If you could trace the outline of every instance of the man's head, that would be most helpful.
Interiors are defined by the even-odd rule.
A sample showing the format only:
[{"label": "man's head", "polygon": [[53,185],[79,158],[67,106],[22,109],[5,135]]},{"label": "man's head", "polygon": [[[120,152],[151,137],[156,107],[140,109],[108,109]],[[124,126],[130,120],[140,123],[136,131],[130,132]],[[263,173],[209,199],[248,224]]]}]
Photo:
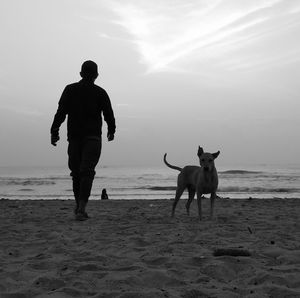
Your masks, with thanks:
[{"label": "man's head", "polygon": [[88,60],[83,63],[81,67],[81,71],[80,74],[83,79],[91,80],[94,81],[98,76],[98,67],[96,63],[90,60]]}]

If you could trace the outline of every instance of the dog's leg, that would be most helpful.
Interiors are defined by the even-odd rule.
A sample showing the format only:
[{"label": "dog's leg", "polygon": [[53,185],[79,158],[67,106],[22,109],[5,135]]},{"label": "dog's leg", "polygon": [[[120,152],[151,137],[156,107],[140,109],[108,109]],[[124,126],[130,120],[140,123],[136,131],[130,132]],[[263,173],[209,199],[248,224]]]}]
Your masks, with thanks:
[{"label": "dog's leg", "polygon": [[198,209],[199,219],[201,222],[202,218],[202,192],[198,190],[197,191],[197,197]]},{"label": "dog's leg", "polygon": [[194,188],[190,187],[188,187],[188,191],[189,197],[187,203],[186,202],[186,207],[187,215],[190,215],[189,211],[190,207],[190,205],[192,202],[194,198],[195,194],[195,192],[196,192]]},{"label": "dog's leg", "polygon": [[172,215],[170,216],[174,217],[174,213],[175,213],[176,206],[180,198],[184,191],[185,187],[179,186],[178,184],[175,197],[172,208]]},{"label": "dog's leg", "polygon": [[213,219],[214,208],[214,204],[216,197],[216,193],[214,192],[212,193],[211,194],[211,198],[210,196],[211,203],[210,218],[211,219]]}]

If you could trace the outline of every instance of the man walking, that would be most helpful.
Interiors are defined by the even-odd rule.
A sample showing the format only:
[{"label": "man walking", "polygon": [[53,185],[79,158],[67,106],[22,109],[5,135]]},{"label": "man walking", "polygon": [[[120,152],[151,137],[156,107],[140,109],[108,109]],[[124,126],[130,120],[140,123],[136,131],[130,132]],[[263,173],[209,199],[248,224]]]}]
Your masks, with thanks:
[{"label": "man walking", "polygon": [[61,96],[57,110],[51,128],[51,144],[55,146],[59,139],[59,129],[68,114],[67,126],[68,144],[68,163],[71,173],[73,184],[73,191],[76,202],[75,214],[76,220],[85,220],[89,217],[86,212],[86,207],[90,195],[95,173],[95,168],[100,158],[102,143],[101,137],[102,131],[102,113],[108,126],[107,141],[113,141],[116,127],[114,115],[109,97],[104,89],[94,84],[94,82],[98,76],[98,68],[96,63],[92,61],[85,61],[82,65],[80,74],[83,79],[78,82],[66,86]]}]

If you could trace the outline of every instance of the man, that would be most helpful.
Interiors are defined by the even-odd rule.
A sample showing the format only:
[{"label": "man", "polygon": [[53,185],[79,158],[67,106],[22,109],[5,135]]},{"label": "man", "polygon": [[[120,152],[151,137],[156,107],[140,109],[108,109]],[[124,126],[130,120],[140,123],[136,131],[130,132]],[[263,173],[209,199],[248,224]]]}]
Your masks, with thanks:
[{"label": "man", "polygon": [[95,168],[100,158],[102,143],[101,137],[102,131],[102,112],[108,127],[108,131],[107,135],[108,141],[113,141],[116,127],[114,115],[109,97],[104,89],[94,84],[94,82],[98,76],[98,68],[96,63],[92,61],[85,61],[82,65],[80,74],[82,78],[79,82],[67,85],[62,94],[51,128],[51,144],[55,146],[59,139],[59,129],[68,114],[67,126],[68,144],[68,164],[72,175],[74,197],[76,201],[75,216],[76,220],[85,220],[89,217],[86,212],[86,207],[90,195],[95,173]]}]

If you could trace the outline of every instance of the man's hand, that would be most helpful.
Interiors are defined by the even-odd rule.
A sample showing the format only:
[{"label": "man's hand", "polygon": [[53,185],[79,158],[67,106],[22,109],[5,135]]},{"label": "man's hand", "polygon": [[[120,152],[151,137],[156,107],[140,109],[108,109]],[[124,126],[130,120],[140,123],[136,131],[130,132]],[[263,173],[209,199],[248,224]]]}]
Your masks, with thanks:
[{"label": "man's hand", "polygon": [[60,138],[58,134],[51,134],[51,144],[54,146],[58,145],[56,144],[59,140]]},{"label": "man's hand", "polygon": [[107,136],[108,141],[113,141],[114,139],[114,134],[108,133]]}]

